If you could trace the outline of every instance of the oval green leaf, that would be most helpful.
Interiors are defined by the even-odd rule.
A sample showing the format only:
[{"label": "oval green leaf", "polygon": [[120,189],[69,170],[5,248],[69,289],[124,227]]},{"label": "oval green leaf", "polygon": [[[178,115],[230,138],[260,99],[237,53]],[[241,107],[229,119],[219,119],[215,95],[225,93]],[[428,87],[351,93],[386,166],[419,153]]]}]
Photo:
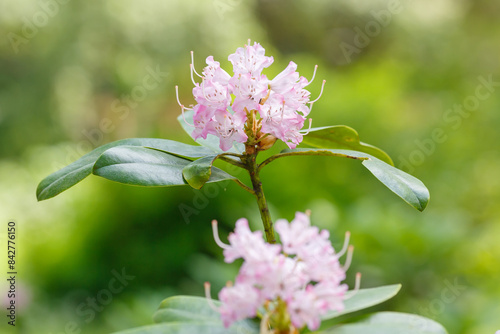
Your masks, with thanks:
[{"label": "oval green leaf", "polygon": [[211,155],[196,160],[188,164],[183,170],[183,176],[190,186],[196,189],[200,189],[204,184],[208,182],[213,172],[217,173],[221,177],[237,179],[224,171],[222,176],[218,168],[213,168],[213,162],[221,155]]},{"label": "oval green leaf", "polygon": [[[162,301],[158,310],[153,316],[154,322],[158,324],[163,323],[178,323],[191,324],[193,323],[210,325],[216,327],[223,328],[220,314],[210,307],[206,298],[187,296],[173,296]],[[257,323],[248,319],[236,322],[228,329],[228,333],[249,334],[255,334],[259,333],[259,327]],[[218,307],[220,306],[220,301],[212,300],[214,304]]]},{"label": "oval green leaf", "polygon": [[[93,169],[93,174],[121,183],[140,186],[169,186],[186,185],[182,175],[182,170],[192,161],[180,157],[169,154],[159,150],[142,147],[128,146],[118,146],[110,149],[103,153],[95,163]],[[234,178],[221,170],[215,168],[208,182],[216,182]]]},{"label": "oval green leaf", "polygon": [[113,334],[199,334],[258,334],[260,331],[247,331],[234,326],[234,325],[227,329],[222,326],[222,324],[205,323],[198,323],[173,322],[169,323],[165,323],[147,326],[116,332]]},{"label": "oval green leaf", "polygon": [[304,155],[321,155],[346,157],[359,160],[362,160],[362,164],[380,181],[392,191],[406,202],[418,210],[423,211],[427,205],[430,198],[429,191],[420,180],[382,161],[366,153],[354,151],[338,149],[319,149],[298,148],[294,149],[285,149],[279,154],[269,158],[263,163],[270,162],[275,159],[283,156]]},{"label": "oval green leaf", "polygon": [[344,303],[344,310],[340,312],[334,311],[329,312],[322,317],[323,320],[335,318],[345,314],[351,313],[360,310],[379,304],[395,296],[401,288],[400,284],[384,286],[373,288],[361,289],[356,292],[352,291],[348,291],[346,294],[346,299]]},{"label": "oval green leaf", "polygon": [[350,127],[343,125],[335,125],[337,126],[332,126],[310,129],[308,134],[304,135],[302,143],[317,148],[344,149],[358,151],[367,153],[383,161],[394,167],[394,163],[388,154],[379,148],[372,145],[361,142],[357,131]]},{"label": "oval green leaf", "polygon": [[214,153],[212,150],[206,147],[189,145],[171,140],[150,138],[133,138],[116,141],[99,147],[62,169],[55,172],[47,177],[39,183],[36,194],[39,201],[45,200],[53,197],[75,185],[92,173],[92,169],[94,164],[101,154],[111,148],[119,146],[145,146],[185,157],[194,158],[202,157]]},{"label": "oval green leaf", "polygon": [[363,321],[355,323],[337,326],[317,333],[326,334],[365,334],[367,333],[374,334],[447,334],[447,332],[443,326],[433,320],[420,316],[411,314],[392,312],[378,312],[380,313],[375,313]]}]

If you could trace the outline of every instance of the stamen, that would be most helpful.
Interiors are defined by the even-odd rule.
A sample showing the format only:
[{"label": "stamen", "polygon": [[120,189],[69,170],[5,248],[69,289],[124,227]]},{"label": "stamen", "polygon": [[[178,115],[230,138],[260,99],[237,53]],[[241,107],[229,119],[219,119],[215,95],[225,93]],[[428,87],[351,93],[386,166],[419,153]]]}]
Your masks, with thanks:
[{"label": "stamen", "polygon": [[266,102],[270,95],[271,91],[271,89],[269,89],[266,96],[265,97],[260,99],[259,104],[262,105]]},{"label": "stamen", "polygon": [[306,209],[305,212],[305,214],[309,217],[311,217],[311,213],[312,213],[310,209]]},{"label": "stamen", "polygon": [[310,113],[311,113],[313,105],[314,105],[314,103],[310,103],[309,112]]},{"label": "stamen", "polygon": [[191,63],[192,69],[196,75],[197,75],[201,78],[203,78],[200,74],[199,75],[195,69],[194,64],[194,53],[195,52],[191,51]]},{"label": "stamen", "polygon": [[309,134],[310,130],[311,130],[312,122],[312,118],[309,118],[309,125],[308,129],[306,133],[302,134],[303,136]]},{"label": "stamen", "polygon": [[178,103],[181,108],[184,106],[180,103],[178,89],[178,85],[176,85],[175,88],[176,94],[176,98]]},{"label": "stamen", "polygon": [[251,44],[251,40],[250,37],[247,41],[248,45],[246,46],[250,46]]},{"label": "stamen", "polygon": [[346,231],[345,236],[343,247],[339,253],[337,253],[337,258],[339,258],[343,256],[347,250],[347,249],[349,245],[350,236],[350,232],[348,231]]},{"label": "stamen", "polygon": [[213,219],[212,223],[212,227],[214,239],[217,245],[223,249],[228,249],[231,247],[228,245],[223,243],[220,239],[218,233],[217,221]]},{"label": "stamen", "polygon": [[187,121],[185,117],[184,110],[192,110],[191,108],[187,108],[183,105],[180,103],[178,90],[178,86],[176,84],[175,88],[176,92],[176,98],[178,103],[181,108],[181,113],[184,121],[187,125],[191,127],[196,127],[188,122]]},{"label": "stamen", "polygon": [[314,80],[315,78],[316,73],[318,68],[318,65],[315,65],[313,75],[311,79],[308,83],[307,85],[311,84]]},{"label": "stamen", "polygon": [[209,307],[213,310],[217,312],[219,312],[219,308],[216,306],[211,297],[210,288],[210,284],[209,282],[205,282],[204,284],[205,296],[207,300]]},{"label": "stamen", "polygon": [[348,270],[351,264],[352,260],[353,253],[354,247],[355,246],[350,245],[348,248],[346,260],[345,264],[342,267],[343,270],[346,271]]},{"label": "stamen", "polygon": [[355,286],[354,291],[359,291],[360,287],[360,282],[362,274],[360,272],[356,273],[356,275]]},{"label": "stamen", "polygon": [[319,100],[319,99],[322,95],[326,81],[327,80],[323,80],[323,81],[320,93],[318,97],[318,98],[313,101],[308,102],[311,104]]},{"label": "stamen", "polygon": [[192,110],[192,109],[184,107],[185,106],[181,105],[181,114],[183,118],[183,119],[186,124],[187,125],[191,127],[196,128],[196,126],[191,124],[186,120],[184,110]]},{"label": "stamen", "polygon": [[196,81],[195,83],[193,75],[194,69],[194,68],[193,64],[190,64],[190,74],[193,85],[197,86],[196,85]]},{"label": "stamen", "polygon": [[357,274],[356,272],[355,286],[350,295],[344,298],[344,300],[345,300],[349,299],[353,297],[357,294],[360,289],[361,276],[362,276],[360,272],[358,272]]}]

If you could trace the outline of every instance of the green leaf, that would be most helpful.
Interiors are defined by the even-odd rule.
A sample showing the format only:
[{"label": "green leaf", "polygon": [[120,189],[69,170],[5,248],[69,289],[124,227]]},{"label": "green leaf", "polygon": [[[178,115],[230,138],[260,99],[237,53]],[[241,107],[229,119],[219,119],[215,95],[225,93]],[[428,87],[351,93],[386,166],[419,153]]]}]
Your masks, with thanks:
[{"label": "green leaf", "polygon": [[[153,319],[156,325],[146,326],[134,329],[119,332],[119,334],[154,334],[158,333],[167,334],[201,333],[218,334],[259,334],[259,327],[257,323],[251,320],[245,320],[236,322],[230,327],[226,329],[222,323],[220,314],[210,307],[206,298],[187,296],[175,296],[166,299],[161,303],[158,311],[154,314]],[[220,306],[220,302],[213,300],[216,307]]]},{"label": "green leaf", "polygon": [[198,334],[196,333],[210,334],[258,334],[258,331],[247,331],[244,329],[240,330],[238,327],[232,326],[227,329],[222,326],[222,324],[205,323],[187,323],[183,322],[179,323],[173,322],[165,323],[147,326],[116,332],[113,334]]},{"label": "green leaf", "polygon": [[433,320],[420,316],[411,314],[392,312],[378,312],[380,313],[375,313],[363,321],[355,323],[338,326],[324,331],[318,332],[318,334],[365,334],[367,333],[374,334],[447,334],[447,332],[443,326]]},{"label": "green leaf", "polygon": [[219,178],[230,179],[234,179],[236,178],[223,171],[219,169],[212,168],[213,163],[218,157],[218,155],[211,155],[199,159],[194,161],[190,163],[184,168],[182,172],[185,179],[191,187],[199,189],[208,181],[212,174],[212,173]]},{"label": "green leaf", "polygon": [[[173,296],[162,301],[159,308],[153,316],[153,321],[156,323],[169,322],[196,322],[213,321],[220,322],[220,314],[211,308],[210,307],[206,298],[190,296]],[[221,302],[213,300],[215,305],[219,306]]]},{"label": "green leaf", "polygon": [[274,157],[276,158],[281,156],[302,155],[315,155],[338,156],[362,160],[362,163],[375,177],[406,202],[418,210],[423,211],[427,205],[430,197],[429,191],[421,181],[414,177],[366,153],[354,151],[337,149],[318,149],[299,148],[295,149],[286,149]]},{"label": "green leaf", "polygon": [[[182,173],[183,168],[190,164],[191,160],[186,159],[179,157],[157,150],[143,147],[129,146],[118,146],[110,149],[103,153],[95,163],[93,169],[93,174],[106,178],[110,180],[126,184],[142,186],[168,186],[185,185],[186,183],[183,178]],[[214,171],[207,182],[216,182],[234,178],[221,170],[214,167]]]},{"label": "green leaf", "polygon": [[37,199],[40,201],[51,198],[68,189],[82,180],[86,177],[91,174],[93,165],[102,153],[111,148],[124,145],[131,146],[145,146],[185,157],[196,158],[215,153],[206,147],[189,145],[171,140],[150,138],[134,138],[116,141],[99,147],[62,169],[50,175],[40,182],[37,189]]},{"label": "green leaf", "polygon": [[[194,124],[193,120],[193,116],[194,112],[191,110],[186,110],[183,115],[179,115],[177,119],[186,133],[194,140],[199,144],[203,146],[207,147],[218,153],[223,153],[219,146],[219,138],[211,134],[207,135],[207,139],[199,138],[195,140],[192,135],[193,127],[186,123]],[[245,148],[243,144],[234,142],[233,146],[228,152],[241,154],[240,153],[244,152]]]},{"label": "green leaf", "polygon": [[395,296],[401,288],[401,284],[397,284],[391,285],[373,288],[361,289],[356,292],[352,291],[348,291],[346,294],[346,299],[344,303],[344,310],[340,312],[334,311],[329,312],[322,317],[323,320],[335,318],[345,314],[350,313],[376,305],[381,303]]},{"label": "green leaf", "polygon": [[380,181],[409,204],[418,210],[423,211],[426,207],[430,198],[430,195],[428,190],[420,180],[406,173],[375,158],[363,161],[362,164]]},{"label": "green leaf", "polygon": [[357,131],[350,127],[343,125],[338,125],[336,126],[330,126],[310,129],[308,134],[303,137],[302,143],[317,148],[344,149],[358,151],[367,153],[387,163],[392,166],[395,166],[389,155],[381,149],[366,143],[361,142]]}]

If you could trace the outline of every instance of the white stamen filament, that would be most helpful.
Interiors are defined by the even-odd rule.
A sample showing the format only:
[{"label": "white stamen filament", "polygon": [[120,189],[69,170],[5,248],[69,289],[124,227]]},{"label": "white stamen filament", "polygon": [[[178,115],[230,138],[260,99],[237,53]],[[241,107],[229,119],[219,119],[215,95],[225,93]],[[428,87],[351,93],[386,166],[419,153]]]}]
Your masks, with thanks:
[{"label": "white stamen filament", "polygon": [[219,308],[216,306],[211,297],[210,288],[210,284],[209,282],[205,282],[204,285],[205,292],[205,296],[207,300],[209,307],[213,310],[217,312],[219,312]]},{"label": "white stamen filament", "polygon": [[184,105],[180,103],[178,90],[178,86],[176,84],[175,88],[176,92],[176,98],[178,103],[181,108],[181,113],[184,121],[187,125],[191,127],[196,127],[188,122],[187,121],[185,117],[184,110],[193,110],[190,108],[188,108],[184,106]]},{"label": "white stamen filament", "polygon": [[183,105],[180,103],[178,89],[178,85],[176,85],[175,88],[176,94],[176,98],[178,103],[181,108],[183,108]]},{"label": "white stamen filament", "polygon": [[191,67],[195,74],[198,75],[201,79],[202,77],[202,76],[196,72],[198,71],[195,70],[194,63],[194,53],[195,52],[191,51]]},{"label": "white stamen filament", "polygon": [[312,78],[311,79],[308,83],[307,85],[311,84],[314,80],[315,78],[316,73],[318,68],[318,65],[315,65]]},{"label": "white stamen filament", "polygon": [[194,69],[194,68],[193,64],[190,64],[190,74],[193,85],[197,86],[196,85],[196,81],[195,83],[193,75]]},{"label": "white stamen filament", "polygon": [[314,103],[310,103],[309,112],[309,114],[312,110],[312,106],[313,108]]},{"label": "white stamen filament", "polygon": [[350,295],[344,298],[344,300],[345,300],[349,299],[353,297],[357,294],[360,289],[361,277],[362,276],[360,272],[356,273],[355,286]]},{"label": "white stamen filament", "polygon": [[196,128],[196,126],[191,124],[186,120],[184,110],[192,110],[192,109],[184,107],[185,106],[181,105],[181,114],[183,118],[183,120],[186,124],[187,125],[191,127]]},{"label": "white stamen filament", "polygon": [[339,258],[343,256],[347,250],[348,246],[349,246],[350,236],[350,232],[348,231],[346,231],[345,236],[343,247],[340,252],[337,253],[337,258]]},{"label": "white stamen filament", "polygon": [[218,230],[217,221],[213,219],[212,224],[213,236],[215,241],[217,245],[223,249],[227,249],[231,247],[230,246],[222,242],[219,237]]},{"label": "white stamen filament", "polygon": [[250,37],[247,41],[248,45],[249,47],[251,43],[251,41]]},{"label": "white stamen filament", "polygon": [[317,99],[314,100],[309,102],[311,104],[319,100],[322,95],[326,81],[327,80],[323,80],[320,93]]},{"label": "white stamen filament", "polygon": [[342,267],[343,270],[346,271],[348,270],[351,264],[352,260],[353,253],[354,247],[355,246],[350,245],[348,248],[346,260],[345,264]]},{"label": "white stamen filament", "polygon": [[310,130],[311,130],[312,122],[312,118],[309,118],[309,125],[308,129],[306,133],[302,134],[303,136],[309,134]]}]

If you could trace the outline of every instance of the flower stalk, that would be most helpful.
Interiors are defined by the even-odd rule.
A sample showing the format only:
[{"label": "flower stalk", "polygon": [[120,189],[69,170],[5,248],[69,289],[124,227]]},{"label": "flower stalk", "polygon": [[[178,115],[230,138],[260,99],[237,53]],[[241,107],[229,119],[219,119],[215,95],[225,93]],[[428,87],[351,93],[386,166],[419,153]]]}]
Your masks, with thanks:
[{"label": "flower stalk", "polygon": [[244,154],[241,158],[242,161],[249,173],[252,184],[253,189],[253,193],[256,197],[262,221],[264,226],[264,230],[267,242],[274,245],[276,241],[274,233],[273,224],[270,214],[268,206],[264,193],[259,173],[259,166],[256,161],[258,151],[255,150],[252,154]]}]

